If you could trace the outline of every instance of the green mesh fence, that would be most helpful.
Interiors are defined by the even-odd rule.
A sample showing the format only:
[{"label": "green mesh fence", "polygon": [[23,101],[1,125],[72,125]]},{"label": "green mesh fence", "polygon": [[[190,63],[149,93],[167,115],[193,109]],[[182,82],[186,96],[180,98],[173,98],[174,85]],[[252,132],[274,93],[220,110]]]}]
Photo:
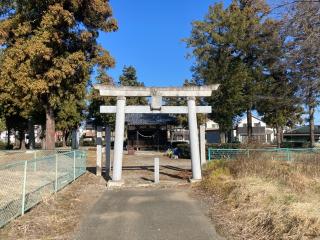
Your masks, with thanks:
[{"label": "green mesh fence", "polygon": [[[10,164],[6,164],[0,165],[0,227],[4,226],[7,223],[18,216],[24,214],[24,212],[31,208],[43,199],[53,193],[58,191],[86,172],[86,161],[87,155],[85,151],[78,150],[74,151],[59,152],[55,151],[50,152],[46,151],[37,152],[38,156],[34,157],[30,160],[20,161]],[[12,151],[10,154],[14,154]]]},{"label": "green mesh fence", "polygon": [[285,148],[263,149],[216,149],[208,148],[208,160],[221,159],[225,159],[248,158],[254,158],[262,160],[271,160],[292,161],[300,161],[313,160],[320,161],[320,149],[318,148],[293,149]]}]

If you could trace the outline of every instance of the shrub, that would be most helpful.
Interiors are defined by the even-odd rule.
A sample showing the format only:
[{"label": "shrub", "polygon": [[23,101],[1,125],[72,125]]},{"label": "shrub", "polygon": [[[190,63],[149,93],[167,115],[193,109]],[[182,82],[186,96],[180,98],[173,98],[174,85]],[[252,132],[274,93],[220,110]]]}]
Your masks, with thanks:
[{"label": "shrub", "polygon": [[219,144],[206,144],[207,149],[208,148],[217,149],[237,149],[244,148],[244,146],[242,144],[238,143],[223,143]]},{"label": "shrub", "polygon": [[57,142],[55,142],[55,147],[63,147],[63,142],[61,141]]},{"label": "shrub", "polygon": [[0,150],[5,150],[6,148],[6,143],[5,143],[1,141],[0,142]]},{"label": "shrub", "polygon": [[[209,148],[214,149],[234,149],[245,148],[245,146],[238,143],[225,143],[223,144],[206,144],[206,157],[208,154],[208,150]],[[177,146],[180,151],[180,157],[183,158],[187,159],[191,158],[190,145],[191,144],[185,143],[180,143],[182,144],[177,144]]]},{"label": "shrub", "polygon": [[285,142],[281,143],[281,148],[308,148],[309,146],[309,142]]},{"label": "shrub", "polygon": [[177,147],[180,151],[180,156],[178,157],[187,159],[191,158],[190,145],[186,143],[181,143],[183,144],[178,144]]}]

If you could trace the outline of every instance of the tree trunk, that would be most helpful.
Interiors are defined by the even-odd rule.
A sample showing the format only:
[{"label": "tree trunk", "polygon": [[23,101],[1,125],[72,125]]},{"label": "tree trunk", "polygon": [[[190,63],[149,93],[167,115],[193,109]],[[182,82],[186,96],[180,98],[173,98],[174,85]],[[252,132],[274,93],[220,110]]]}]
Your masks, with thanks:
[{"label": "tree trunk", "polygon": [[45,111],[46,109],[46,124],[45,145],[46,145],[45,148],[47,150],[54,150],[55,148],[55,121],[53,108],[49,106],[46,106]]},{"label": "tree trunk", "polygon": [[11,134],[11,124],[10,126],[9,121],[6,120],[6,126],[8,139],[7,137],[7,149],[10,149],[11,142],[10,138]]},{"label": "tree trunk", "polygon": [[24,150],[26,149],[25,142],[25,131],[23,130],[19,130],[19,149]]},{"label": "tree trunk", "polygon": [[63,130],[63,147],[67,147],[67,142],[69,135],[69,131],[65,130],[64,132]]},{"label": "tree trunk", "polygon": [[7,141],[7,149],[10,149],[11,143],[10,136],[11,138],[11,129],[9,128],[7,128],[7,138],[8,136]]},{"label": "tree trunk", "polygon": [[220,143],[224,144],[225,142],[226,144],[226,133],[224,132],[220,132]]},{"label": "tree trunk", "polygon": [[66,131],[61,131],[63,132],[62,141],[62,147],[65,148],[66,146]]},{"label": "tree trunk", "polygon": [[310,135],[310,146],[312,149],[315,145],[315,141],[314,130],[315,129],[314,122],[314,118],[315,108],[313,106],[309,106],[309,119]]},{"label": "tree trunk", "polygon": [[276,136],[277,144],[277,148],[280,148],[281,146],[281,141],[282,143],[281,138],[281,128],[277,123],[276,128]]},{"label": "tree trunk", "polygon": [[31,117],[28,121],[28,125],[29,139],[29,149],[33,150],[34,148],[35,150],[35,140],[34,127],[32,118]]},{"label": "tree trunk", "polygon": [[252,113],[251,109],[248,109],[247,112],[247,135],[248,143],[252,143],[252,130],[253,132],[252,127]]}]

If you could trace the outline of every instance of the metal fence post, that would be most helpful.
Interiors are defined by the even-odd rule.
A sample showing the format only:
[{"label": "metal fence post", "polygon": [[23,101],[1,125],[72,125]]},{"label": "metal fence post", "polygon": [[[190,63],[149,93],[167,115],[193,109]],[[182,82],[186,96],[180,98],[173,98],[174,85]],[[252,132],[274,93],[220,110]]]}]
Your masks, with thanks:
[{"label": "metal fence post", "polygon": [[211,161],[211,148],[208,148],[208,161]]},{"label": "metal fence post", "polygon": [[23,183],[22,196],[22,202],[21,211],[21,215],[24,215],[25,209],[25,201],[26,189],[27,173],[27,166],[28,162],[26,161],[25,160],[24,169]]},{"label": "metal fence post", "polygon": [[58,154],[56,154],[55,157],[55,192],[57,192],[58,188]]},{"label": "metal fence post", "polygon": [[74,169],[73,174],[73,181],[75,181],[76,177],[76,151],[73,151],[73,171]]},{"label": "metal fence post", "polygon": [[290,161],[291,159],[289,148],[286,149],[287,153],[287,160]]}]

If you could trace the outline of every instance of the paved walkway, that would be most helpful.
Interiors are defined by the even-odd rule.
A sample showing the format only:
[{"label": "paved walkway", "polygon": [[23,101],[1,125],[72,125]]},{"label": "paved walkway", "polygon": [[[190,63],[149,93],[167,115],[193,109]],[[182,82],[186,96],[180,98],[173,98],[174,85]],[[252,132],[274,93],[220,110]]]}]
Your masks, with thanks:
[{"label": "paved walkway", "polygon": [[93,208],[85,220],[81,223],[81,227],[76,239],[81,240],[100,240],[104,239],[109,240],[177,240],[211,240],[222,239],[216,233],[209,218],[204,215],[197,201],[191,198],[185,190],[161,189],[124,189],[118,190],[106,191]]}]

